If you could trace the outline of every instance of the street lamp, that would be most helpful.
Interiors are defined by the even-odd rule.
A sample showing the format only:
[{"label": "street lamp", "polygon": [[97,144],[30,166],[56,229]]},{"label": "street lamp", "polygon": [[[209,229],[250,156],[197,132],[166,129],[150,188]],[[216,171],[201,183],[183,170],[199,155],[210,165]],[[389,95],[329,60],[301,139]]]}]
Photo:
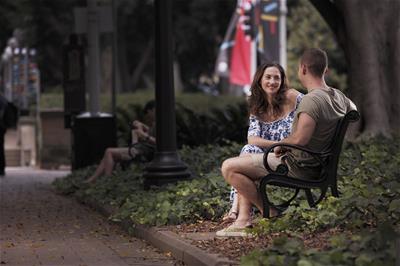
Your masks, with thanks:
[{"label": "street lamp", "polygon": [[155,32],[156,64],[156,118],[157,130],[156,134],[157,146],[154,159],[146,166],[144,175],[145,179],[145,189],[152,185],[159,185],[191,177],[187,167],[180,159],[176,149],[176,129],[175,106],[175,100],[173,79],[172,54],[172,5],[171,0],[155,0],[155,10],[156,28]]}]

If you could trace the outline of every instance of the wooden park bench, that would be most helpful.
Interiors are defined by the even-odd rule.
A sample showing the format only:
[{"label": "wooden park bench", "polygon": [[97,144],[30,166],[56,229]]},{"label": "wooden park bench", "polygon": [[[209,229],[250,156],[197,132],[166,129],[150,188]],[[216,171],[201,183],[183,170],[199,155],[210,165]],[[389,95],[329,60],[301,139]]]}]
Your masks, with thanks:
[{"label": "wooden park bench", "polygon": [[[285,164],[281,164],[274,170],[271,169],[267,161],[267,156],[264,156],[264,164],[269,173],[260,181],[259,190],[260,190],[263,202],[263,212],[265,218],[269,218],[269,208],[272,207],[276,208],[279,212],[283,212],[297,196],[300,190],[304,190],[309,206],[312,207],[316,206],[325,196],[329,187],[333,196],[338,197],[339,195],[337,187],[337,172],[338,162],[345,134],[349,123],[357,121],[361,115],[356,111],[350,111],[341,119],[339,121],[336,127],[334,136],[330,145],[327,151],[323,152],[312,151],[301,146],[281,143],[276,144],[271,146],[265,154],[272,152],[275,147],[280,146],[291,149],[296,149],[308,153],[320,162],[322,168],[319,179],[307,179],[307,177],[295,178],[288,176],[288,168]],[[283,203],[275,205],[271,202],[267,194],[267,185],[288,188],[295,190],[294,195]],[[318,189],[322,192],[316,200],[315,200],[311,189]]]}]

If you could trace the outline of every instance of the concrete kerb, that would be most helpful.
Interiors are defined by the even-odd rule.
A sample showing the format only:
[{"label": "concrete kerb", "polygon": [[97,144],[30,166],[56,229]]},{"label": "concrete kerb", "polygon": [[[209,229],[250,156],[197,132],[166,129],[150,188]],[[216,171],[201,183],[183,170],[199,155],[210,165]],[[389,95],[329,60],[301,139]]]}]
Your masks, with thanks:
[{"label": "concrete kerb", "polygon": [[[182,261],[187,265],[206,266],[238,265],[239,264],[226,258],[222,257],[217,254],[210,254],[182,240],[176,233],[154,227],[150,227],[136,224],[129,220],[123,220],[120,224],[123,229],[130,234],[146,241],[155,247],[165,252],[170,252],[175,259]],[[110,217],[116,210],[111,206],[101,206],[90,200],[80,197],[76,197],[78,201],[94,209],[106,217]]]}]

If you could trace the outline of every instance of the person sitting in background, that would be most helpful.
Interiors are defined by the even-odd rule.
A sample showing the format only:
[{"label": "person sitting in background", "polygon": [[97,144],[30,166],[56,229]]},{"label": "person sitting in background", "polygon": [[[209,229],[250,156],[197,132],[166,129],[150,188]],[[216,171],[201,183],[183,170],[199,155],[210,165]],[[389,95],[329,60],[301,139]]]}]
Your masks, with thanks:
[{"label": "person sitting in background", "polygon": [[155,150],[156,139],[155,138],[155,101],[152,100],[147,103],[144,108],[144,122],[136,120],[131,123],[131,147],[113,148],[107,148],[100,163],[93,174],[85,181],[88,183],[93,183],[100,175],[111,176],[113,170],[116,163],[122,161],[135,159],[139,159],[140,161],[151,160],[152,157]]},{"label": "person sitting in background", "polygon": [[[240,153],[240,156],[257,153],[264,153],[269,146],[282,140],[290,135],[295,112],[304,94],[300,93],[293,89],[289,89],[284,69],[278,63],[265,63],[258,68],[254,76],[253,84],[250,89],[251,93],[248,100],[249,112],[248,144],[243,147]],[[237,218],[239,213],[239,196],[236,190],[232,188],[230,197],[232,204],[230,211],[222,218],[224,223],[234,222]]]}]

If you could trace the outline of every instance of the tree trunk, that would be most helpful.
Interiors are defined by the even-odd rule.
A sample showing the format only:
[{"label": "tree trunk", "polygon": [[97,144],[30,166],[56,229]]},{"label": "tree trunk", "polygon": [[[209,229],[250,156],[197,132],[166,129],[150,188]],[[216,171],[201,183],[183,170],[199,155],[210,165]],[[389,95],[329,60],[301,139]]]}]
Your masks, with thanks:
[{"label": "tree trunk", "polygon": [[[310,0],[325,19],[336,35],[340,45],[344,50],[349,66],[349,87],[350,96],[358,107],[361,117],[358,127],[359,133],[365,136],[373,136],[382,135],[389,138],[393,132],[399,132],[400,122],[400,76],[400,54],[399,50],[400,44],[400,0],[337,0],[332,3],[315,0]],[[330,4],[329,11],[325,10]]]},{"label": "tree trunk", "polygon": [[112,70],[113,72],[112,65],[112,50],[111,46],[107,46],[101,50],[100,60],[101,84],[100,82],[101,89],[101,93],[107,93],[111,98],[112,82]]},{"label": "tree trunk", "polygon": [[120,76],[121,88],[120,87],[121,92],[126,92],[132,90],[129,86],[129,74],[127,58],[127,53],[126,49],[127,49],[126,45],[126,41],[125,37],[122,37],[121,34],[118,34],[118,61],[119,72]]}]

